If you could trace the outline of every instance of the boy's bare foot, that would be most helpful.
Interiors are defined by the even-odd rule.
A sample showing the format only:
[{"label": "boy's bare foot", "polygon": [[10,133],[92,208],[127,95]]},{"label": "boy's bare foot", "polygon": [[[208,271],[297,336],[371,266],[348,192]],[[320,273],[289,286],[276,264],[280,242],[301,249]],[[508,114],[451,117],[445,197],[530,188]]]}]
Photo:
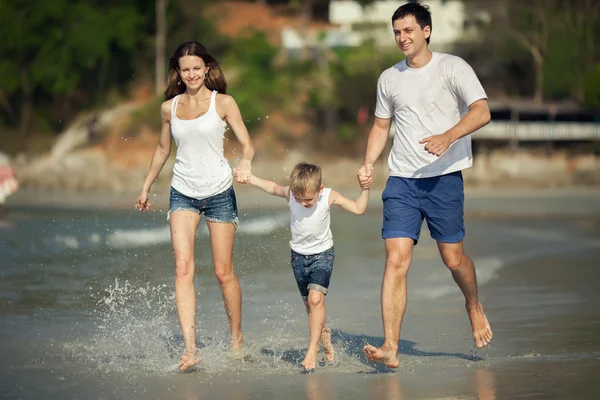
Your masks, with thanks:
[{"label": "boy's bare foot", "polygon": [[183,372],[188,370],[192,368],[200,362],[200,356],[198,351],[193,352],[187,353],[181,356],[181,360],[179,366],[179,371]]},{"label": "boy's bare foot", "polygon": [[331,331],[328,327],[324,327],[321,335],[320,342],[323,348],[325,357],[328,361],[335,361],[335,354],[333,346],[331,340]]},{"label": "boy's bare foot", "polygon": [[307,351],[305,358],[302,362],[301,364],[304,370],[307,371],[311,371],[315,369],[316,365],[317,351],[311,352],[312,351]]},{"label": "boy's bare foot", "polygon": [[363,350],[367,358],[371,361],[379,363],[384,365],[390,368],[397,368],[399,365],[399,361],[397,349],[393,349],[385,345],[380,348],[377,348],[371,345],[366,345]]},{"label": "boy's bare foot", "polygon": [[475,308],[467,311],[472,327],[472,331],[476,346],[479,348],[483,347],[487,345],[491,342],[493,335],[492,331],[486,316],[484,313],[481,303],[479,303]]}]

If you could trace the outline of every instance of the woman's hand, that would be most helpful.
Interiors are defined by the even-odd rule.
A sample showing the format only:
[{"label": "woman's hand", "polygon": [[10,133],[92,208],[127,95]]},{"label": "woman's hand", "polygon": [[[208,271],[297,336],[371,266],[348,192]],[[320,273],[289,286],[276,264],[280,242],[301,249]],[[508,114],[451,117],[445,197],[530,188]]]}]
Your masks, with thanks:
[{"label": "woman's hand", "polygon": [[148,199],[148,193],[143,191],[142,191],[139,196],[137,200],[136,208],[141,211],[146,211],[150,210],[151,206],[151,204],[149,200]]},{"label": "woman's hand", "polygon": [[248,160],[242,159],[238,165],[233,172],[237,182],[240,183],[245,184],[249,183],[251,176],[251,162]]}]

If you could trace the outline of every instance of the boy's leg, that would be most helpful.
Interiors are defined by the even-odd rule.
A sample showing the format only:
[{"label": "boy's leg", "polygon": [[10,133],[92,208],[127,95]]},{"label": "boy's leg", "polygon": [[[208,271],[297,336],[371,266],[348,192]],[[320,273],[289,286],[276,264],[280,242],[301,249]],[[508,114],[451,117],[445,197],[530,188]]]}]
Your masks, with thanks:
[{"label": "boy's leg", "polygon": [[326,311],[324,303],[324,299],[325,295],[321,292],[317,290],[309,290],[308,299],[306,303],[308,311],[310,341],[305,358],[301,364],[306,370],[311,370],[315,368],[321,334],[325,324],[326,315]]},{"label": "boy's leg", "polygon": [[[309,294],[306,302],[309,316],[309,321],[310,341],[306,356],[302,364],[305,369],[310,370],[316,368],[316,360],[323,331],[325,327],[326,311],[324,301],[330,282],[335,256],[334,249],[332,248],[317,255],[309,256],[309,260],[310,264],[308,278],[309,282],[308,286]],[[329,359],[332,355],[331,353],[332,347],[329,340],[329,346],[326,347],[330,354]]]},{"label": "boy's leg", "polygon": [[432,238],[436,240],[443,261],[452,274],[453,278],[460,288],[465,298],[465,304],[472,327],[473,336],[477,347],[482,347],[488,344],[492,338],[492,331],[478,298],[478,292],[475,269],[472,260],[463,252],[463,239],[465,234],[464,223],[464,189],[462,176],[460,172],[450,174],[431,179],[432,188],[425,188],[428,194],[424,202],[424,210]]}]

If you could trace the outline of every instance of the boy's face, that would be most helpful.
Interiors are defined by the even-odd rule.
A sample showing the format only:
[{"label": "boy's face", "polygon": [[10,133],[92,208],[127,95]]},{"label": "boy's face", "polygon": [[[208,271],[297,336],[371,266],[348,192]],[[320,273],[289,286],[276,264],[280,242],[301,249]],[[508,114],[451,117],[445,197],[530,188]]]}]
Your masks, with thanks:
[{"label": "boy's face", "polygon": [[306,208],[310,208],[314,206],[314,205],[318,200],[319,196],[323,190],[325,186],[321,185],[319,190],[315,192],[309,192],[303,193],[305,194],[301,196],[294,194],[293,195],[296,201]]}]

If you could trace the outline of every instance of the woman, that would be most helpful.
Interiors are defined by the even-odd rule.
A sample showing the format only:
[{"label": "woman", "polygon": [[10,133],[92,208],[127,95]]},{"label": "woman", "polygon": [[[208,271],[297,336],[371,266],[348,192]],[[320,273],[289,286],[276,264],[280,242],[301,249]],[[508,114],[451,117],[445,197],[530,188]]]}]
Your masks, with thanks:
[{"label": "woman", "polygon": [[169,60],[168,86],[165,92],[166,101],[161,105],[162,127],[159,142],[152,158],[150,168],[137,202],[138,210],[145,211],[151,207],[147,194],[169,156],[172,134],[177,146],[176,162],[174,166],[170,195],[170,207],[168,215],[175,258],[175,299],[185,345],[179,368],[183,372],[201,361],[196,347],[195,328],[196,300],[194,286],[194,241],[198,225],[203,213],[208,225],[215,274],[221,287],[231,333],[231,350],[236,352],[241,350],[243,343],[241,324],[241,290],[232,262],[234,237],[238,221],[236,199],[232,184],[232,172],[224,156],[223,145],[225,128],[228,123],[243,147],[243,157],[234,172],[238,183],[248,183],[251,175],[251,162],[254,156],[254,149],[235,100],[226,93],[226,82],[219,64],[202,44],[195,42],[185,42],[179,46]]}]

